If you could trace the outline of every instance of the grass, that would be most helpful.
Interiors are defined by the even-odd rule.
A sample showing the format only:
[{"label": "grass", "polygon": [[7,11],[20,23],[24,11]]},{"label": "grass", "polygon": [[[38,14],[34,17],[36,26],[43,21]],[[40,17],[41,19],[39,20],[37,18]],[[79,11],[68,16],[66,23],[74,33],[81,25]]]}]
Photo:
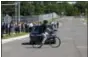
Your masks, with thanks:
[{"label": "grass", "polygon": [[2,39],[6,39],[16,37],[28,34],[29,33],[21,32],[16,34],[11,33],[10,35],[6,34],[5,33]]}]

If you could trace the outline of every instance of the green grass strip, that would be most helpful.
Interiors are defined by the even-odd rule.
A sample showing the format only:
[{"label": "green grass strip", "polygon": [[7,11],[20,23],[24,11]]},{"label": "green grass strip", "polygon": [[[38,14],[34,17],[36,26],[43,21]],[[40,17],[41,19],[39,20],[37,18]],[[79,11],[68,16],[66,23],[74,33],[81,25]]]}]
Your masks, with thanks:
[{"label": "green grass strip", "polygon": [[5,33],[2,39],[6,39],[16,37],[28,34],[29,33],[21,32],[16,34],[11,33],[10,35],[6,34]]}]

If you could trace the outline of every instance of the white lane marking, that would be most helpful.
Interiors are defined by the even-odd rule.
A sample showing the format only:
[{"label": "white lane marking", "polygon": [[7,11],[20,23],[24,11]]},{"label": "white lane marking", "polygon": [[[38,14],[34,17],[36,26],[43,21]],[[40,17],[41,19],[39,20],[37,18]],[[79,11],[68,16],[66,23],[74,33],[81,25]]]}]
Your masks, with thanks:
[{"label": "white lane marking", "polygon": [[87,49],[87,46],[77,46],[75,47],[80,48]]},{"label": "white lane marking", "polygon": [[26,35],[17,37],[10,38],[8,39],[2,39],[2,44],[3,44],[16,40],[22,39],[30,36],[28,35],[30,34]]}]

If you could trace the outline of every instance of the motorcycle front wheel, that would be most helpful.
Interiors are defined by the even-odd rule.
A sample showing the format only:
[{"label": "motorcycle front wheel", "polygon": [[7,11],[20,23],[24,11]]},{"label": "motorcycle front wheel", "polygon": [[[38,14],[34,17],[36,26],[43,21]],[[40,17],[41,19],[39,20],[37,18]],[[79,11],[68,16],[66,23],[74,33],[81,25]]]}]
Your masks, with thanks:
[{"label": "motorcycle front wheel", "polygon": [[[49,43],[49,44],[52,48],[56,48],[60,46],[61,42],[60,38],[59,37],[55,37],[55,43],[51,44],[53,43]],[[52,40],[52,39],[51,38],[51,40]]]}]

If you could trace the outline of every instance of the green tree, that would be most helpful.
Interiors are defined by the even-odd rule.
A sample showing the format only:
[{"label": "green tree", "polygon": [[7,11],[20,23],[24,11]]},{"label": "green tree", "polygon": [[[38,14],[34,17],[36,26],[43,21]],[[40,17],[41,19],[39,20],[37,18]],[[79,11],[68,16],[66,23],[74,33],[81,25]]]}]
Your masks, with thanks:
[{"label": "green tree", "polygon": [[85,13],[85,9],[87,8],[88,10],[88,2],[87,1],[83,2],[84,1],[80,2],[82,1],[79,2],[75,2],[77,3],[73,6],[77,7],[80,12],[81,13]]},{"label": "green tree", "polygon": [[34,5],[30,4],[32,3],[25,2],[21,2],[21,10],[20,8],[21,12],[21,15],[25,16],[28,15],[33,15],[34,13],[34,9],[35,9]]}]

